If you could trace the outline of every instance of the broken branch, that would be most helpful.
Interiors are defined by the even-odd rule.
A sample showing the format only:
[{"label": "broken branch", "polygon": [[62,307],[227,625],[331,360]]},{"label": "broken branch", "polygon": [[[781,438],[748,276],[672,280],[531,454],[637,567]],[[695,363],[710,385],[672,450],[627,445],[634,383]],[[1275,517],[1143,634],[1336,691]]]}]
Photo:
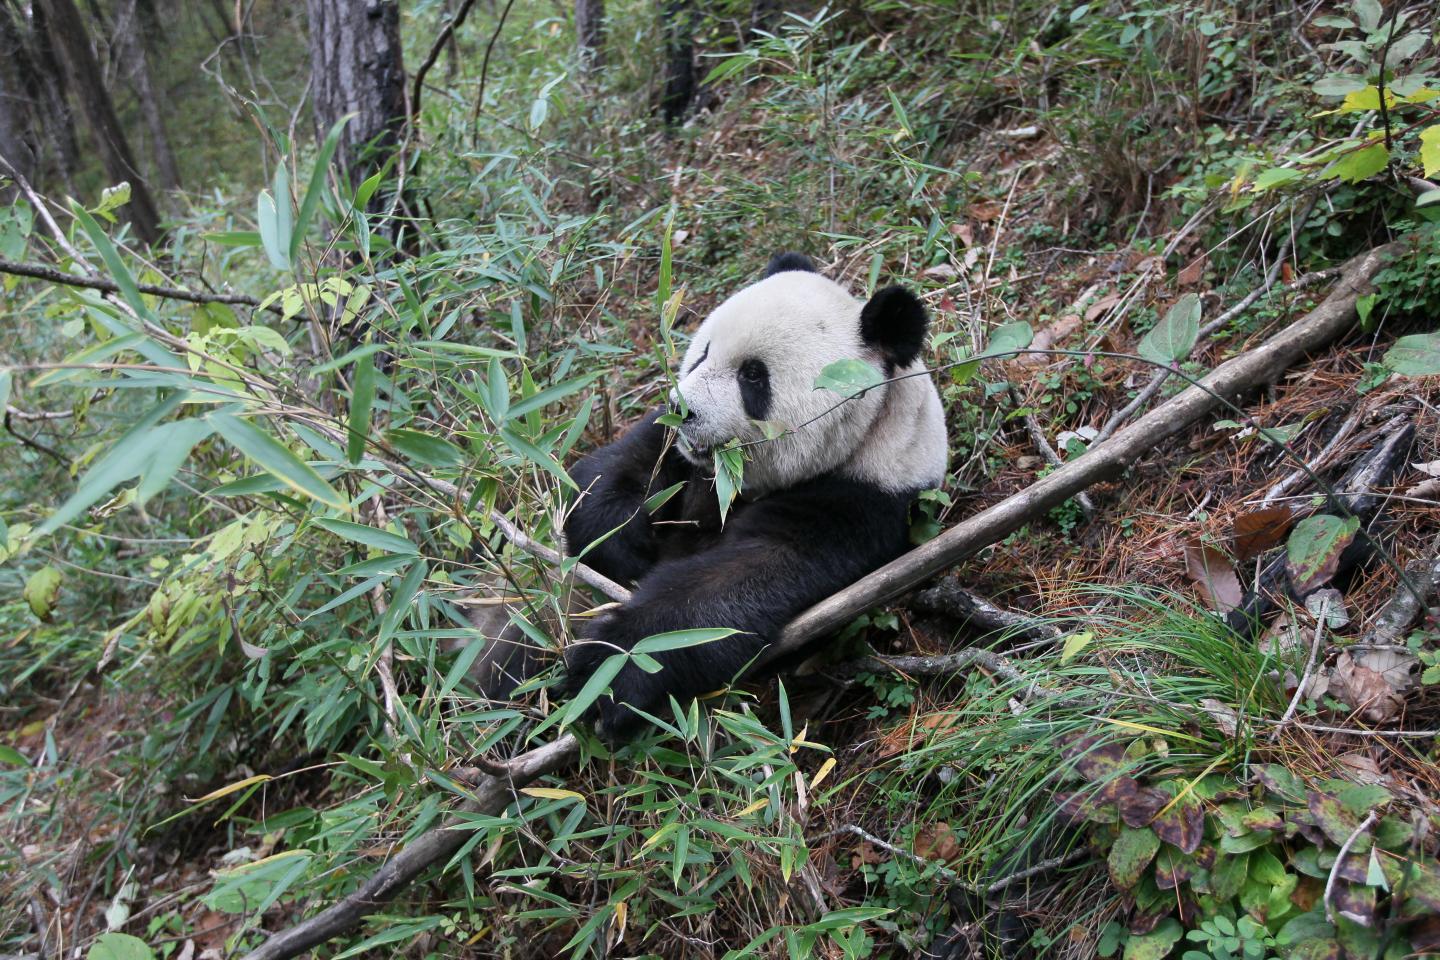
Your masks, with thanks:
[{"label": "broken branch", "polygon": [[1188,428],[1213,411],[1223,398],[1234,398],[1277,377],[1306,354],[1325,345],[1351,327],[1357,298],[1367,289],[1369,281],[1403,246],[1390,243],[1348,260],[1332,293],[1309,313],[1255,349],[1223,363],[1203,379],[1076,459],[999,503],[971,517],[802,613],[785,629],[780,640],[764,654],[764,663],[795,651],[813,639],[840,628],[866,609],[896,599],[921,581],[972,556],[1094,484],[1118,476],[1158,444]]}]

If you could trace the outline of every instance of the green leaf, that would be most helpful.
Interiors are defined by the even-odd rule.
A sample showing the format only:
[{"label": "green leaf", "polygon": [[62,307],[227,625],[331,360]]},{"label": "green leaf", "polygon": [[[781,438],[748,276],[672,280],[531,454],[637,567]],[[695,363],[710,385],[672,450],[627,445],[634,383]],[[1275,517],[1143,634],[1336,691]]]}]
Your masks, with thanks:
[{"label": "green leaf", "polygon": [[193,448],[212,434],[214,428],[207,420],[200,418],[187,418],[160,425],[155,428],[151,453],[147,462],[143,464],[140,473],[140,481],[136,488],[135,499],[136,504],[143,504],[164,489],[190,454]]},{"label": "green leaf", "polygon": [[399,428],[388,430],[385,435],[386,441],[408,458],[430,466],[441,467],[455,467],[463,464],[466,458],[464,452],[450,441],[419,431]]},{"label": "green leaf", "polygon": [[407,538],[369,525],[329,518],[317,518],[311,523],[344,539],[367,546],[374,547],[388,553],[405,554],[418,554],[418,547]]},{"label": "green leaf", "polygon": [[1433,205],[1440,204],[1440,189],[1430,189],[1420,195],[1416,200],[1416,207],[1427,207]]},{"label": "green leaf", "polygon": [[1389,161],[1389,151],[1383,142],[1377,142],[1347,154],[1334,162],[1324,171],[1323,175],[1337,178],[1350,183],[1358,183],[1385,169]]},{"label": "green leaf", "polygon": [[288,271],[290,267],[287,247],[282,246],[280,238],[280,218],[276,201],[268,191],[262,190],[257,197],[257,222],[262,245],[271,264],[276,269]]},{"label": "green leaf", "polygon": [[848,398],[853,398],[884,382],[884,378],[880,371],[865,361],[853,357],[829,363],[821,372],[814,382],[815,389],[827,389]]},{"label": "green leaf", "polygon": [[0,764],[25,768],[30,766],[28,759],[19,751],[14,748],[0,743]]},{"label": "green leaf", "polygon": [[[1420,133],[1420,156],[1424,171],[1424,176],[1428,178],[1440,173],[1440,123],[1428,127]],[[1429,191],[1433,194],[1437,191]]]},{"label": "green leaf", "polygon": [[550,404],[583,388],[598,378],[599,373],[586,375],[546,389],[513,404],[504,415],[506,420],[512,420],[535,410],[539,410]]},{"label": "green leaf", "polygon": [[1256,178],[1254,184],[1254,190],[1258,192],[1272,189],[1301,178],[1303,174],[1296,168],[1274,168],[1261,172]]},{"label": "green leaf", "polygon": [[180,405],[189,395],[176,392],[150,411],[126,431],[102,456],[97,459],[80,479],[74,493],[35,530],[36,538],[46,536],[76,517],[120,484],[137,476],[151,464],[157,445],[165,436],[155,429],[156,424]]},{"label": "green leaf", "polygon": [[648,654],[690,647],[712,642],[734,635],[740,631],[729,628],[692,628],[655,634],[641,640],[631,650],[632,654]]},{"label": "green leaf", "polygon": [[560,722],[561,726],[568,726],[581,716],[603,693],[610,683],[628,661],[628,655],[618,652],[602,661],[578,694],[568,704]]},{"label": "green leaf", "polygon": [[1108,869],[1112,881],[1120,890],[1130,890],[1138,883],[1145,869],[1153,859],[1160,848],[1161,841],[1154,831],[1148,828],[1132,828],[1127,826],[1121,828],[1120,834],[1115,841],[1108,856]]},{"label": "green leaf", "polygon": [[371,414],[375,392],[376,371],[372,357],[367,355],[357,359],[352,376],[352,388],[349,417],[347,424],[347,439],[346,454],[350,463],[357,464],[363,458],[370,427]]},{"label": "green leaf", "polygon": [[417,560],[410,567],[389,598],[389,603],[381,622],[377,640],[377,647],[381,647],[393,637],[408,616],[412,604],[419,592],[428,571],[428,565],[422,560]]},{"label": "green leaf", "polygon": [[572,490],[578,491],[578,487],[558,461],[547,453],[507,428],[501,428],[499,432],[500,437],[514,452],[525,460],[538,466],[555,477]]},{"label": "green leaf", "polygon": [[325,504],[346,512],[350,509],[347,500],[313,469],[277,440],[247,421],[231,415],[216,412],[209,415],[209,420],[224,439],[268,473],[292,489]]},{"label": "green leaf", "polygon": [[140,318],[153,321],[154,317],[141,295],[132,275],[107,235],[91,214],[72,199],[69,204],[72,213],[80,223],[101,257],[116,283],[124,300]]},{"label": "green leaf", "polygon": [[1166,917],[1150,933],[1141,935],[1131,935],[1126,942],[1123,953],[1123,960],[1161,960],[1168,955],[1183,934],[1183,927],[1174,917]]},{"label": "green leaf", "polygon": [[1383,8],[1380,0],[1354,0],[1352,9],[1358,20],[1361,29],[1367,34],[1376,32],[1380,25],[1383,14]]},{"label": "green leaf", "polygon": [[749,51],[746,51],[725,57],[712,69],[701,82],[701,86],[708,87],[746,69],[757,61],[758,55]]},{"label": "green leaf", "polygon": [[1358,518],[1343,519],[1329,514],[1317,514],[1300,521],[1292,531],[1287,541],[1287,571],[1297,593],[1303,594],[1327,581],[1335,572],[1340,555],[1353,539],[1360,526]]},{"label": "green leaf", "polygon": [[310,181],[296,218],[289,244],[289,256],[292,263],[297,257],[310,221],[322,197],[329,165],[345,127],[356,114],[350,113],[340,118],[331,128],[317,153]]},{"label": "green leaf", "polygon": [[[412,940],[420,935],[441,925],[448,918],[441,916],[431,916],[413,920],[408,919],[394,922],[385,929],[357,943],[335,956],[335,960],[345,960],[350,957],[359,955],[383,945]],[[378,951],[383,955],[398,956],[402,954],[400,950]]]},{"label": "green leaf", "polygon": [[31,574],[27,580],[23,592],[23,597],[36,617],[43,621],[49,622],[59,597],[60,588],[63,577],[60,570],[54,566],[47,565]]},{"label": "green leaf", "polygon": [[1160,321],[1143,338],[1137,349],[1138,355],[1147,360],[1165,366],[1184,361],[1194,347],[1198,337],[1201,314],[1201,304],[1198,296],[1188,292],[1177,301]]},{"label": "green leaf", "polygon": [[1440,375],[1440,331],[1431,333],[1410,335],[1398,338],[1382,359],[1384,366],[1396,373],[1406,376],[1417,377]]},{"label": "green leaf", "polygon": [[101,935],[90,948],[86,955],[87,960],[154,960],[155,954],[145,942],[136,937],[126,934],[114,932],[109,932]]},{"label": "green leaf", "polygon": [[12,372],[7,369],[5,370],[0,370],[0,415],[4,415],[3,414],[10,398],[12,387]]},{"label": "green leaf", "polygon": [[1015,321],[998,326],[992,333],[985,348],[977,357],[991,357],[1012,354],[1029,346],[1033,340],[1033,331],[1029,323],[1024,321]]},{"label": "green leaf", "polygon": [[1344,96],[1365,88],[1367,84],[1363,78],[1357,76],[1341,74],[1333,74],[1323,78],[1315,83],[1312,88],[1315,93],[1324,96]]}]

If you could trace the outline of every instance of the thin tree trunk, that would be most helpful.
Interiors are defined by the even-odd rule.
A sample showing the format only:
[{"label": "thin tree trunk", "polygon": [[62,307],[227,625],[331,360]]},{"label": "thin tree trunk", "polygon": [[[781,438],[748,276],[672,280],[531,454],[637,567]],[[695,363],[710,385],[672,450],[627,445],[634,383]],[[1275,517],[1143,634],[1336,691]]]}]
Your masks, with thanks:
[{"label": "thin tree trunk", "polygon": [[140,34],[140,21],[137,0],[123,0],[119,19],[117,42],[128,69],[147,129],[160,187],[164,189],[177,189],[180,184],[178,168],[165,127],[160,105],[155,95],[148,63],[148,54]]},{"label": "thin tree trunk", "polygon": [[576,0],[574,10],[577,46],[582,69],[589,71],[599,68],[603,62],[603,33],[605,13],[604,0]]},{"label": "thin tree trunk", "polygon": [[72,0],[39,0],[36,6],[44,12],[52,39],[60,52],[68,81],[78,98],[107,177],[112,183],[129,182],[132,196],[125,210],[138,238],[146,244],[153,244],[159,237],[159,217],[145,181],[139,170],[107,89],[101,81],[100,69],[92,50],[83,19]]},{"label": "thin tree trunk", "polygon": [[662,11],[662,27],[665,38],[665,55],[662,92],[660,105],[663,118],[667,124],[677,124],[683,119],[694,98],[697,85],[694,42],[695,16],[694,0],[664,0]]},{"label": "thin tree trunk", "polygon": [[48,144],[53,157],[53,163],[66,187],[70,187],[78,153],[71,110],[66,92],[63,70],[51,44],[44,10],[32,4],[27,24],[23,6],[15,0],[0,0],[13,14],[12,21],[20,41],[20,59],[16,64],[20,79],[28,91],[34,106],[33,122]]},{"label": "thin tree trunk", "polygon": [[385,162],[396,147],[406,117],[403,61],[399,33],[399,6],[395,0],[307,0],[314,111],[320,137],[345,114],[355,114],[345,130],[337,155],[352,184],[357,184]]},{"label": "thin tree trunk", "polygon": [[[42,148],[35,122],[38,105],[27,82],[35,80],[24,40],[23,25],[18,18],[22,15],[7,2],[0,2],[0,153],[28,180],[35,181],[42,162]],[[9,200],[7,192],[0,192],[0,200]]]}]

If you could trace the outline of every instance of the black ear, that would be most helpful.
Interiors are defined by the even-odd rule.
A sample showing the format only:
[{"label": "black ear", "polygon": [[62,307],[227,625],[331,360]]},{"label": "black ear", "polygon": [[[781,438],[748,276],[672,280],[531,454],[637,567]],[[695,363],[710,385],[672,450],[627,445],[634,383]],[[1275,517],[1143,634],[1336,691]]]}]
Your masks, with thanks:
[{"label": "black ear", "polygon": [[928,320],[924,307],[916,296],[899,285],[891,285],[878,290],[861,310],[861,334],[864,341],[880,350],[888,361],[897,367],[906,367],[921,353],[928,325]]},{"label": "black ear", "polygon": [[761,279],[768,278],[778,273],[791,271],[818,272],[813,262],[803,254],[795,252],[777,252],[771,258]]}]

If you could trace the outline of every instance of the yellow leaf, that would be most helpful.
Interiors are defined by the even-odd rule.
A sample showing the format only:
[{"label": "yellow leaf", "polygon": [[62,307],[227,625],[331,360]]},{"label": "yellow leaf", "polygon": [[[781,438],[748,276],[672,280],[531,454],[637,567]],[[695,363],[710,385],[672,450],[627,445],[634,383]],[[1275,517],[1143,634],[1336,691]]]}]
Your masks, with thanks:
[{"label": "yellow leaf", "polygon": [[677,828],[679,824],[678,821],[672,821],[659,829],[646,840],[637,851],[637,856],[643,854],[652,847],[657,844]]},{"label": "yellow leaf", "polygon": [[1162,729],[1136,722],[1104,717],[1094,718],[1095,719],[1127,729],[1154,734],[1165,737],[1187,740],[1199,743],[1204,742],[1201,738]]},{"label": "yellow leaf", "polygon": [[[1372,85],[1347,94],[1337,112],[1342,113],[1349,113],[1367,110],[1380,110],[1379,90],[1376,86]],[[1393,108],[1399,100],[1388,88],[1385,92],[1386,109]]]},{"label": "yellow leaf", "polygon": [[826,759],[810,782],[809,788],[812,793],[835,767],[837,762],[835,758],[831,757]]},{"label": "yellow leaf", "polygon": [[271,780],[272,776],[265,774],[257,774],[211,792],[190,802],[198,804],[207,802],[233,793],[248,787],[254,784]]},{"label": "yellow leaf", "polygon": [[1421,132],[1420,137],[1421,143],[1420,154],[1425,176],[1430,177],[1440,173],[1440,123],[1429,127]]},{"label": "yellow leaf", "polygon": [[768,798],[763,798],[752,803],[744,808],[735,815],[737,817],[742,817],[758,811],[767,807],[769,802]]},{"label": "yellow leaf", "polygon": [[623,939],[628,913],[628,905],[626,901],[622,900],[614,904],[613,910],[614,910],[616,933],[616,939],[615,943],[618,944]]},{"label": "yellow leaf", "polygon": [[529,796],[546,799],[573,799],[585,802],[585,796],[575,791],[557,788],[537,787],[529,787],[520,789],[520,792]]},{"label": "yellow leaf", "polygon": [[1061,663],[1064,664],[1069,662],[1086,648],[1093,640],[1093,632],[1085,631],[1068,636],[1065,640],[1062,651]]},{"label": "yellow leaf", "polygon": [[254,870],[260,866],[280,860],[301,856],[308,857],[312,855],[311,851],[300,849],[293,849],[274,854],[249,863],[242,864],[229,870],[215,871],[219,874],[226,875],[233,875]]}]

